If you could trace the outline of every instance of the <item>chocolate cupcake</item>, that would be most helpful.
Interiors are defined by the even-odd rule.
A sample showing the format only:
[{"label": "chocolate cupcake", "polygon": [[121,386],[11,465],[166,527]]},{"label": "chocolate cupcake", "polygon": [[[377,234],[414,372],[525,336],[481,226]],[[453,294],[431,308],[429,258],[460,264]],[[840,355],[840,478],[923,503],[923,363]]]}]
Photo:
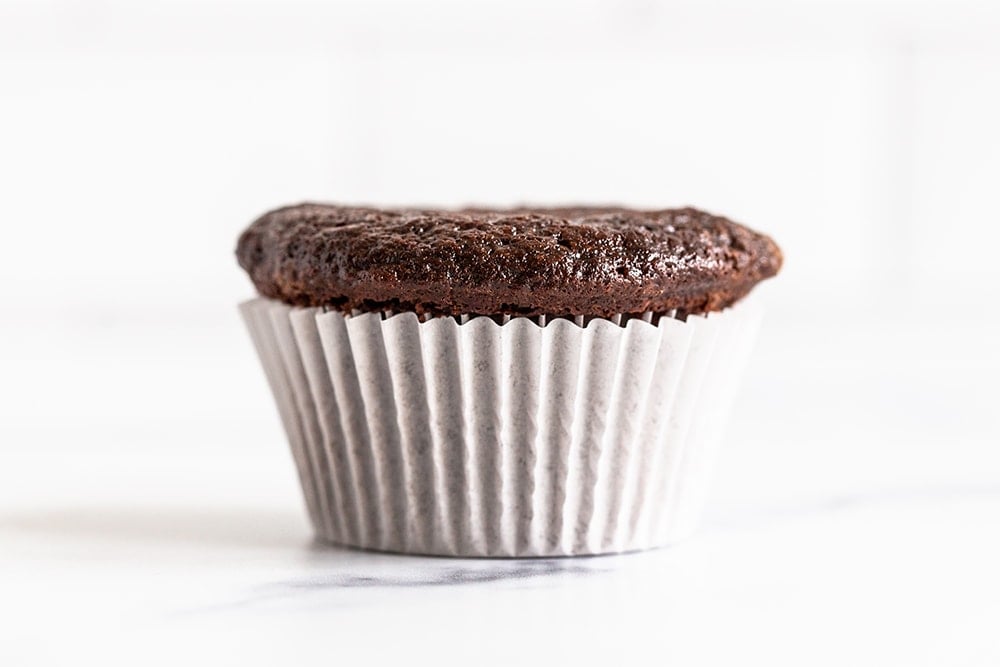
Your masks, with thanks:
[{"label": "chocolate cupcake", "polygon": [[751,305],[741,301],[759,281],[777,274],[782,256],[772,240],[729,220],[693,209],[650,211],[588,207],[458,211],[392,210],[305,204],[265,213],[240,236],[236,255],[261,296],[241,306],[289,436],[313,526],[321,539],[345,545],[400,552],[470,556],[547,556],[620,552],[674,543],[695,529],[721,428],[759,319]]}]

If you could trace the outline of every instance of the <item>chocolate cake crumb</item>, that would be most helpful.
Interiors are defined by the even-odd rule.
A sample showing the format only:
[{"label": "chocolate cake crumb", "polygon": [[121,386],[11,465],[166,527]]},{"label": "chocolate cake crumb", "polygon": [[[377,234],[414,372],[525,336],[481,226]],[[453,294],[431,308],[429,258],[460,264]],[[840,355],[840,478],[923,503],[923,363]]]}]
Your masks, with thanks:
[{"label": "chocolate cake crumb", "polygon": [[261,295],[299,306],[319,306],[342,311],[409,311],[433,316],[476,315],[536,315],[609,317],[615,314],[664,313],[673,310],[694,314],[722,310],[747,294],[760,281],[777,274],[783,255],[772,239],[725,218],[691,208],[645,211],[606,207],[435,210],[362,208],[309,203],[274,210],[258,218],[240,237],[236,255]]}]

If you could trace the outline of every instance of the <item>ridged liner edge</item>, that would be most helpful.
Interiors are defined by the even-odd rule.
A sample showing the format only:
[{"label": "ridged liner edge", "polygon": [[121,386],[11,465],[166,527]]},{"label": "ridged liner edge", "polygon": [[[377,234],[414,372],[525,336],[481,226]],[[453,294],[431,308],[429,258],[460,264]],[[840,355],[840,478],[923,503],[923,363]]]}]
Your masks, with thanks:
[{"label": "ridged liner edge", "polygon": [[624,552],[675,543],[696,529],[726,417],[760,320],[756,309],[746,304],[706,316],[576,320],[538,318],[436,318],[420,321],[414,313],[347,315],[257,298],[239,306],[275,397],[296,465],[311,522],[322,540],[382,551],[459,556],[534,557]]}]

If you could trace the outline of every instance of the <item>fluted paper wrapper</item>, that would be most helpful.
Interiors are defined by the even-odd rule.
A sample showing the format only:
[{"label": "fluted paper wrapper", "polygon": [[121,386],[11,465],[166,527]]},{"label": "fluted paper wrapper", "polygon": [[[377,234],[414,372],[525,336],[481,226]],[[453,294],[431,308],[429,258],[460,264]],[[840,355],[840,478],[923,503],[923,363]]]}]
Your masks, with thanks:
[{"label": "fluted paper wrapper", "polygon": [[266,299],[254,299],[241,306],[287,432],[311,520],[320,538],[343,545],[398,552],[463,556],[565,556],[629,551],[676,543],[696,529],[721,431],[760,319],[747,303],[720,313],[686,318],[578,319],[512,318],[500,324],[488,317],[419,319],[414,313],[345,315],[313,308],[296,308]]}]

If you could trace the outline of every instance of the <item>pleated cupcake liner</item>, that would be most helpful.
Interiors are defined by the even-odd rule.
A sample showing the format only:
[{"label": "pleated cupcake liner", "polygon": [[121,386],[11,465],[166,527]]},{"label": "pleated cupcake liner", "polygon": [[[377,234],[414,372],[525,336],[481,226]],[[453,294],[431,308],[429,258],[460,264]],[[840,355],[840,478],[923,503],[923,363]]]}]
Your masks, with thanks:
[{"label": "pleated cupcake liner", "polygon": [[630,551],[677,543],[697,527],[723,427],[760,320],[751,303],[687,320],[651,316],[583,319],[473,317],[420,319],[413,313],[370,313],[349,315],[312,308],[298,308],[261,298],[240,305],[269,382],[292,450],[311,522],[320,539],[344,545],[393,552],[462,556],[519,557],[566,556]]}]

